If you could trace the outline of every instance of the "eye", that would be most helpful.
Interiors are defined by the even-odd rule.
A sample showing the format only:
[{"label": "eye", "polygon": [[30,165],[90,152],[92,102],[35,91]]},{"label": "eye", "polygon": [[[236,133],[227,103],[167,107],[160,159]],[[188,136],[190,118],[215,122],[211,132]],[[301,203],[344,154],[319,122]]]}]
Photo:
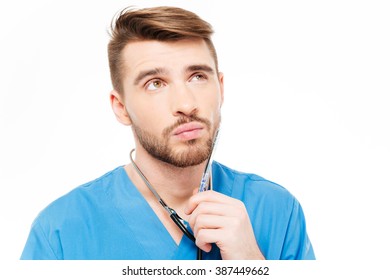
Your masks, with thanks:
[{"label": "eye", "polygon": [[146,85],[146,90],[148,90],[152,91],[157,90],[163,87],[164,85],[164,84],[161,80],[157,79],[156,79],[149,81]]},{"label": "eye", "polygon": [[198,74],[194,74],[191,78],[190,81],[202,81],[207,80],[207,76],[203,74],[197,73]]}]

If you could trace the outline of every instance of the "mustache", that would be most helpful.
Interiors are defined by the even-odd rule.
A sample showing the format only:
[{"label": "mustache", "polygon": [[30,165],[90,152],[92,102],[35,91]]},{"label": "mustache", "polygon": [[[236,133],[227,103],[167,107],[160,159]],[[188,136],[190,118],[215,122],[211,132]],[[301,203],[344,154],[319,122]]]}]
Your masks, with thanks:
[{"label": "mustache", "polygon": [[174,129],[183,124],[191,122],[198,122],[203,123],[209,130],[211,126],[211,122],[208,120],[195,115],[191,115],[193,116],[183,116],[178,119],[174,124],[168,127],[163,130],[163,136],[166,137],[170,135]]}]

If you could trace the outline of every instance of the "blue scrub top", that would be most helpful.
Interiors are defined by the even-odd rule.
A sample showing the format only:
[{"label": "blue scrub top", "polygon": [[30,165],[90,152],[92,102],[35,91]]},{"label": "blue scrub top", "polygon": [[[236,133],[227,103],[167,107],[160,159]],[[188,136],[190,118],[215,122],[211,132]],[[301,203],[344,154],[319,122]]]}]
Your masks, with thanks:
[{"label": "blue scrub top", "polygon": [[[129,178],[122,165],[93,181],[76,188],[52,203],[41,212],[33,223],[21,259],[57,259],[80,260],[131,260],[196,259],[197,246],[184,235],[179,245],[177,245],[150,206]],[[314,253],[306,231],[305,218],[299,202],[284,188],[257,175],[241,173],[214,162],[213,167],[213,187],[216,191],[243,201],[249,215],[258,244],[266,259],[315,259]],[[214,245],[210,253],[203,252],[203,259],[221,259],[218,247]]]}]

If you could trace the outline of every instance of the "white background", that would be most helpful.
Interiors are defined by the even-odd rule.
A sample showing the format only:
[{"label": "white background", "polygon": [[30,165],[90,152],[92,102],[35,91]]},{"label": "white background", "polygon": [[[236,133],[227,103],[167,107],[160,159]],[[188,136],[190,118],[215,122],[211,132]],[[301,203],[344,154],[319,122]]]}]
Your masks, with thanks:
[{"label": "white background", "polygon": [[1,42],[0,47],[0,203],[1,223],[0,260],[16,260],[20,256],[33,219],[50,202],[74,188],[128,161],[128,153],[133,146],[131,131],[116,121],[109,105],[110,82],[106,51],[109,25],[114,14],[128,5],[140,6],[169,5],[184,7],[197,13],[215,27],[214,41],[219,55],[220,69],[225,75],[225,103],[223,109],[223,127],[216,157],[218,161],[238,170],[256,173],[285,187],[299,199],[305,211],[309,234],[319,260],[348,261],[386,258],[389,250],[389,205],[388,198],[390,159],[389,105],[390,83],[390,10],[385,1],[205,1],[37,1],[0,1]]}]

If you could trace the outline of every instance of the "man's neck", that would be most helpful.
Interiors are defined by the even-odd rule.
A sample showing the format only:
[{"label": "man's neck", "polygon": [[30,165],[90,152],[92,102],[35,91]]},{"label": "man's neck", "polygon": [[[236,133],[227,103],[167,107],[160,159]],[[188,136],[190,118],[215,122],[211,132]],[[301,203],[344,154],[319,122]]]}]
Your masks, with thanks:
[{"label": "man's neck", "polygon": [[[143,149],[138,149],[136,152],[135,163],[156,191],[170,207],[181,209],[199,186],[201,178],[206,162],[199,165],[184,168],[180,168],[156,159],[150,155]],[[150,192],[144,182],[131,164],[129,164],[126,169],[131,179],[147,200],[150,199],[154,199],[152,192]]]}]

